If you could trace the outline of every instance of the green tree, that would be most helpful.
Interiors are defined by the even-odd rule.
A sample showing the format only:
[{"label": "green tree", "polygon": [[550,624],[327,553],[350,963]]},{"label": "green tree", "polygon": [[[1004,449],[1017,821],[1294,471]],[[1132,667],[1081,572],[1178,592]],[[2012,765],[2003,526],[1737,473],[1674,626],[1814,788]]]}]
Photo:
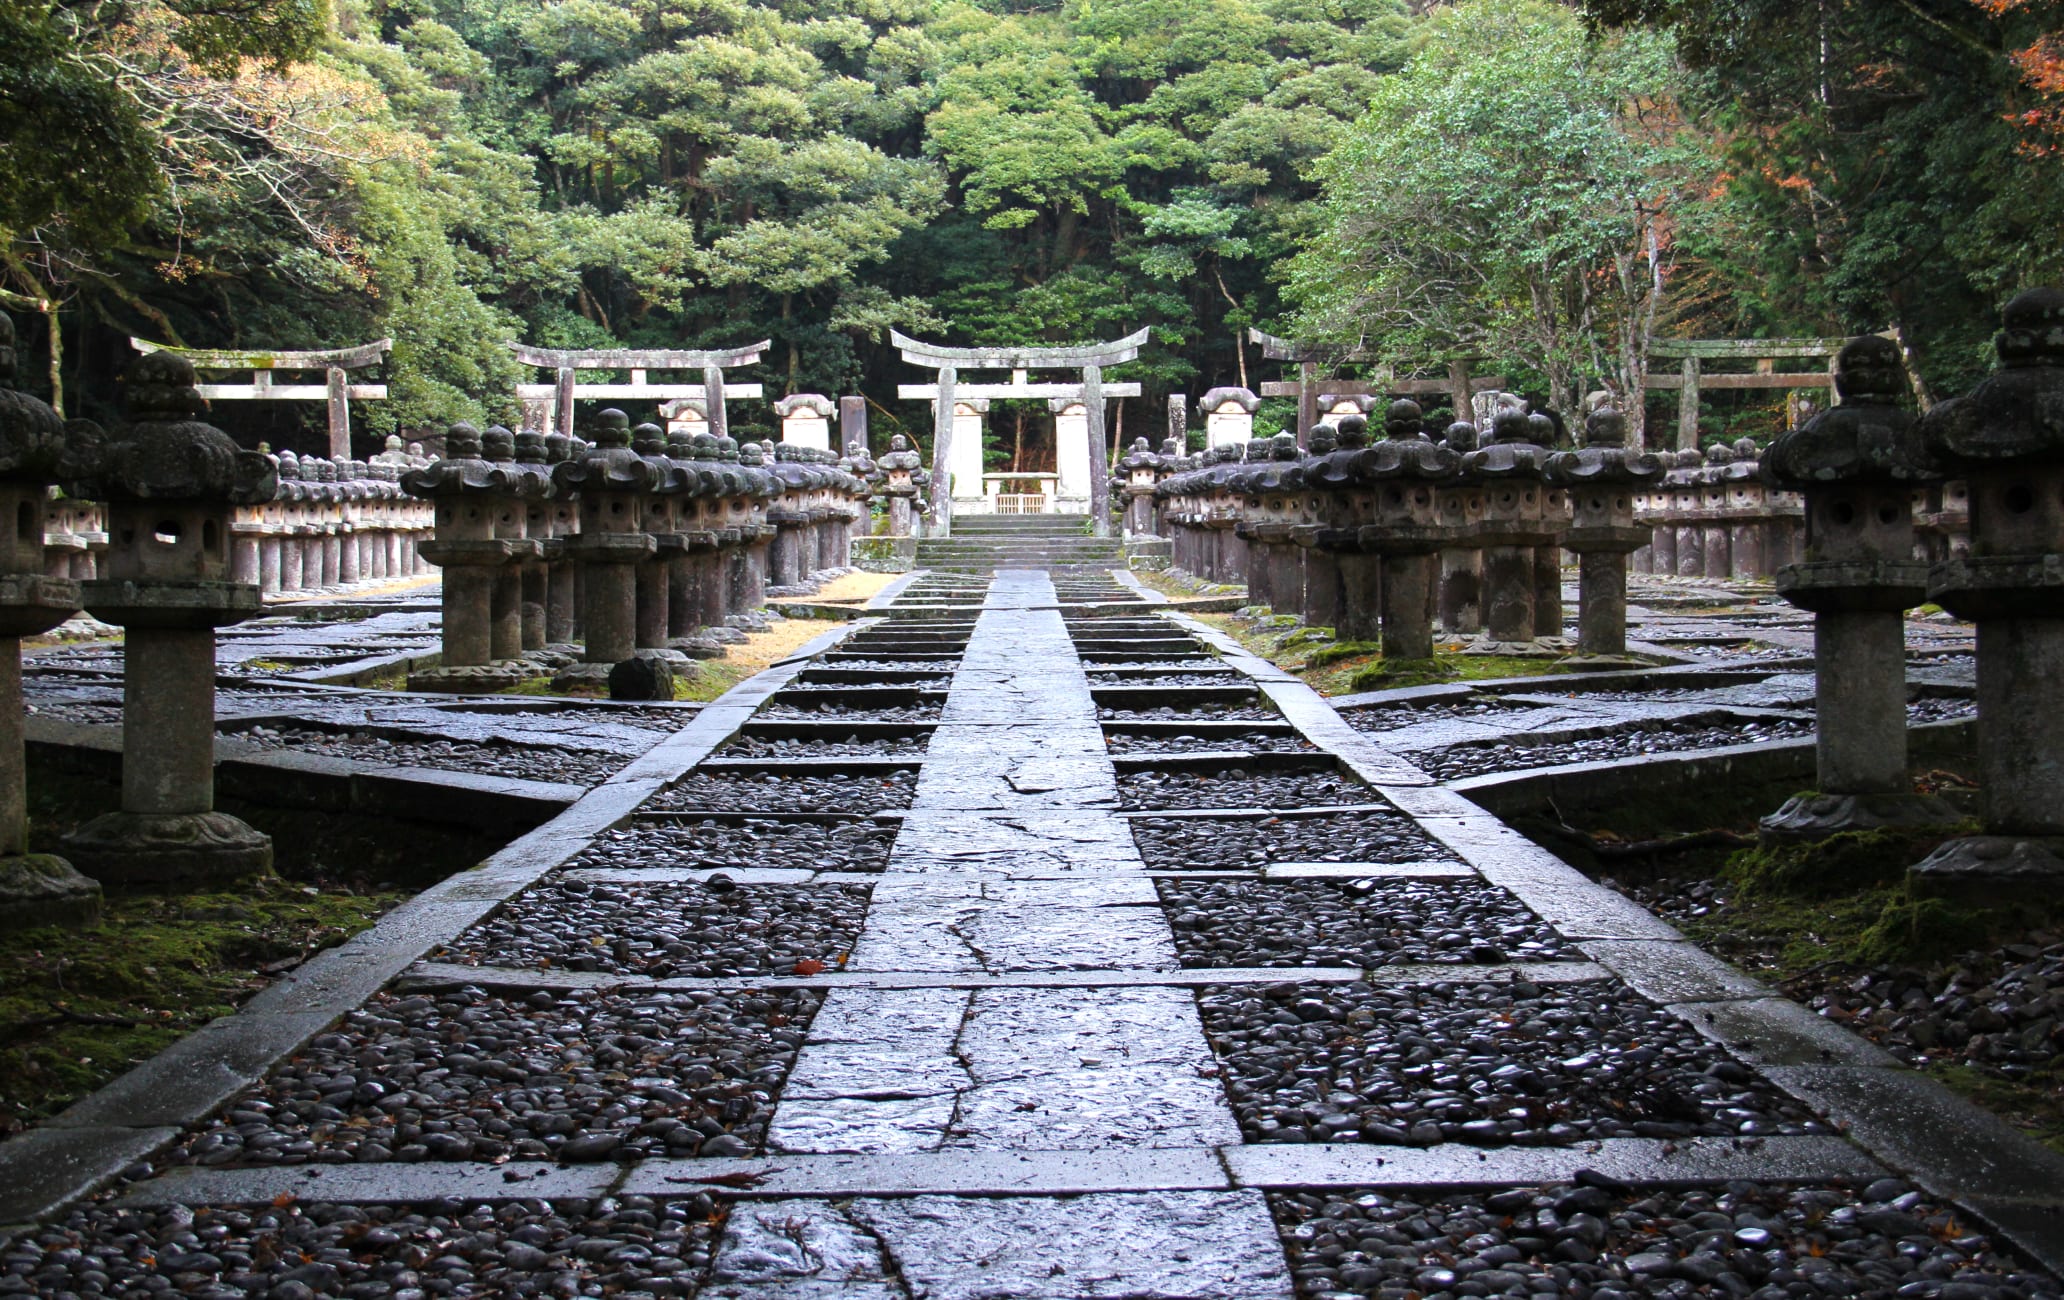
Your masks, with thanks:
[{"label": "green tree", "polygon": [[1607,41],[1588,38],[1574,13],[1548,0],[1468,0],[1436,15],[1412,63],[1379,86],[1368,112],[1317,169],[1326,186],[1317,233],[1286,271],[1301,332],[1363,347],[1388,361],[1412,365],[1470,354],[1517,361],[1547,377],[1551,404],[1573,410],[1585,377],[1595,375],[1639,413],[1649,343],[1664,307],[1673,260],[1672,221],[1697,173],[1674,111],[1676,71],[1669,41],[1639,31]]}]

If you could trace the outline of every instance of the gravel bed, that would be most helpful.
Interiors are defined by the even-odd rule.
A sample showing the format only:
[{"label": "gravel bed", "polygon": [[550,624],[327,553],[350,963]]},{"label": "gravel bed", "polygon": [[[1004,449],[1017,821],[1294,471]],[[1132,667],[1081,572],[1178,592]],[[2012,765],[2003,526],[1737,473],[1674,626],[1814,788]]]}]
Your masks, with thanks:
[{"label": "gravel bed", "polygon": [[[2064,1064],[2064,934],[2053,929],[2030,931],[2021,941],[1924,964],[1831,966],[1784,983],[1785,993],[1909,1062],[1961,1063],[2025,1081]],[[1634,884],[1605,881],[1665,919],[1682,926],[1729,908],[1732,891],[1723,883],[1705,880]]]},{"label": "gravel bed", "polygon": [[717,750],[717,757],[783,758],[843,757],[908,757],[914,761],[921,758],[929,744],[929,735],[883,738],[869,738],[853,735],[844,739],[735,737]]},{"label": "gravel bed", "polygon": [[1317,747],[1297,733],[1275,733],[1259,731],[1245,731],[1211,735],[1183,733],[1142,735],[1122,732],[1106,732],[1107,751],[1114,755],[1240,751],[1253,752],[1316,752]]},{"label": "gravel bed", "polygon": [[1683,1022],[1614,980],[1557,987],[1514,982],[1404,986],[1305,984],[1207,989],[1198,996],[1208,1036],[1225,1072],[1227,1092],[1249,1142],[1353,1142],[1424,1145],[1448,1140],[1491,1145],[1563,1145],[1617,1136],[1758,1135],[1831,1131]]},{"label": "gravel bed", "polygon": [[340,734],[315,729],[255,727],[235,732],[232,737],[256,747],[395,766],[455,770],[509,778],[582,785],[597,785],[631,762],[638,755],[540,746],[492,745],[434,739],[398,740],[363,734]]},{"label": "gravel bed", "polygon": [[276,1300],[309,1300],[312,1296],[614,1294],[691,1295],[708,1267],[719,1223],[717,1202],[705,1194],[663,1204],[647,1198],[535,1201],[469,1207],[454,1199],[426,1207],[293,1202],[254,1209],[223,1207],[76,1211],[58,1224],[25,1232],[0,1248],[0,1295],[21,1292],[12,1279],[41,1294],[197,1294],[269,1296]]},{"label": "gravel bed", "polygon": [[1093,688],[1149,687],[1162,688],[1185,687],[1221,687],[1229,685],[1251,686],[1251,679],[1235,671],[1209,672],[1171,672],[1148,677],[1123,676],[1097,671],[1096,665],[1084,665],[1088,671],[1089,685]]},{"label": "gravel bed", "polygon": [[1504,725],[1535,711],[1541,706],[1513,704],[1484,700],[1433,703],[1421,706],[1394,706],[1340,710],[1339,714],[1352,728],[1363,733],[1376,734],[1427,723],[1460,721],[1477,722],[1495,726]]},{"label": "gravel bed", "polygon": [[226,1114],[175,1147],[162,1164],[241,1165],[445,1160],[552,1159],[572,1163],[666,1155],[738,1156],[758,1150],[776,1097],[822,996],[813,990],[617,994],[591,991],[494,996],[469,988],[431,996],[380,992],[230,1106]]},{"label": "gravel bed", "polygon": [[1269,1194],[1300,1295],[1311,1300],[1415,1295],[1430,1300],[1499,1294],[1573,1296],[1801,1296],[1924,1297],[1945,1300],[2055,1300],[2064,1291],[2052,1277],[2029,1271],[1957,1212],[1893,1178],[1807,1187],[1731,1182],[1720,1188],[1640,1192],[1586,1170],[1576,1185],[1521,1188],[1486,1194],[1401,1193],[1377,1190]]},{"label": "gravel bed", "polygon": [[1204,719],[1222,721],[1280,720],[1282,715],[1271,705],[1262,703],[1232,705],[1213,701],[1201,701],[1182,708],[1164,705],[1141,709],[1099,706],[1097,716],[1102,721],[1122,721]]},{"label": "gravel bed", "polygon": [[1162,673],[1195,673],[1208,671],[1217,672],[1220,668],[1216,661],[1208,657],[1172,660],[1129,660],[1121,662],[1095,661],[1083,661],[1084,670],[1091,674],[1110,674],[1119,669],[1131,671],[1150,671]]},{"label": "gravel bed", "polygon": [[124,710],[120,704],[106,704],[60,701],[37,702],[32,698],[25,704],[25,714],[52,717],[80,725],[118,726],[123,722]]},{"label": "gravel bed", "polygon": [[902,706],[850,705],[834,701],[797,703],[784,692],[778,694],[766,705],[755,712],[754,717],[767,720],[786,719],[823,720],[834,716],[855,721],[910,722],[937,721],[943,713],[943,701]]},{"label": "gravel bed", "polygon": [[695,870],[721,868],[775,868],[878,873],[886,868],[896,828],[870,822],[836,824],[751,820],[739,825],[654,819],[635,821],[630,828],[606,831],[568,865],[570,869],[628,869],[661,867]]},{"label": "gravel bed", "polygon": [[831,967],[850,951],[862,925],[872,887],[864,885],[739,885],[726,876],[705,883],[606,884],[557,875],[525,891],[441,950],[435,959],[474,965],[602,972],[659,978],[797,974],[798,962],[815,961]]},{"label": "gravel bed", "polygon": [[1173,818],[1131,818],[1134,837],[1148,870],[1253,870],[1275,862],[1359,862],[1392,863],[1454,860],[1451,854],[1399,811],[1261,819]]},{"label": "gravel bed", "polygon": [[1162,879],[1156,882],[1184,968],[1332,966],[1376,967],[1396,963],[1488,963],[1583,957],[1509,891],[1476,880],[1362,880],[1210,881]]},{"label": "gravel bed", "polygon": [[692,772],[656,794],[643,807],[647,809],[685,809],[754,812],[847,812],[868,813],[880,810],[910,808],[915,796],[918,769],[914,766],[884,775],[814,776],[772,772],[754,775]]},{"label": "gravel bed", "polygon": [[941,675],[921,680],[872,683],[794,681],[777,693],[781,696],[823,694],[844,696],[878,690],[910,691],[919,690],[932,690],[943,691],[950,688],[951,675]]},{"label": "gravel bed", "polygon": [[1932,722],[1975,717],[1977,711],[1975,699],[1969,698],[1930,696],[1912,701],[1907,706],[1907,717],[1909,726]]},{"label": "gravel bed", "polygon": [[1122,810],[1152,810],[1230,808],[1294,808],[1375,802],[1377,798],[1367,786],[1351,777],[1335,772],[1255,772],[1236,767],[1209,772],[1157,771],[1118,773],[1117,782]]},{"label": "gravel bed", "polygon": [[820,660],[816,666],[825,669],[841,671],[897,672],[930,672],[938,674],[951,674],[960,666],[959,657],[943,657],[924,660],[877,660],[861,658]]},{"label": "gravel bed", "polygon": [[1760,718],[1732,724],[1675,725],[1663,722],[1645,723],[1606,735],[1574,740],[1468,743],[1410,754],[1412,763],[1442,781],[1502,772],[1583,762],[1614,761],[1645,755],[1713,748],[1813,736],[1813,723],[1803,719]]}]

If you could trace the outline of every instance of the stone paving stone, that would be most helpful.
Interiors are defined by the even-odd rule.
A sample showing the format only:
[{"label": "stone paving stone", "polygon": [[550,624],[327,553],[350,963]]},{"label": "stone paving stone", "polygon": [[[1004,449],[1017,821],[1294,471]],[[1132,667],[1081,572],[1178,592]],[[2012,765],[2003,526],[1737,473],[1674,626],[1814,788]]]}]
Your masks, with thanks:
[{"label": "stone paving stone", "polygon": [[1152,883],[1144,878],[1106,877],[1087,882],[1015,881],[984,888],[982,897],[938,890],[935,877],[887,880],[876,894],[869,926],[854,951],[853,971],[982,971],[990,973],[1060,969],[1170,969],[1176,962],[1167,925],[1156,907]]},{"label": "stone paving stone", "polygon": [[[831,1207],[820,1201],[779,1201],[742,1207],[727,1227],[705,1294],[730,1300],[814,1300],[818,1296],[942,1300],[1146,1300],[1150,1297],[1182,1297],[1186,1300],[1274,1300],[1291,1295],[1289,1276],[1258,1192],[1169,1192],[1089,1195],[1063,1199],[914,1197],[890,1200],[861,1199]],[[903,1285],[887,1286],[892,1263]],[[830,1277],[853,1277],[852,1289]]]}]

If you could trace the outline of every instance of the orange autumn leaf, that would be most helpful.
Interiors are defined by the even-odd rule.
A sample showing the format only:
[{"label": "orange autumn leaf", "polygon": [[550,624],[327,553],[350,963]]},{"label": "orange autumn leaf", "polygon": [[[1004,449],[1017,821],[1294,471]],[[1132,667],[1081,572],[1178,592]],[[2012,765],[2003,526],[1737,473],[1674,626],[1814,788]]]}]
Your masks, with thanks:
[{"label": "orange autumn leaf", "polygon": [[793,973],[798,976],[810,976],[820,974],[826,970],[826,965],[823,961],[815,959],[801,959],[794,964]]}]

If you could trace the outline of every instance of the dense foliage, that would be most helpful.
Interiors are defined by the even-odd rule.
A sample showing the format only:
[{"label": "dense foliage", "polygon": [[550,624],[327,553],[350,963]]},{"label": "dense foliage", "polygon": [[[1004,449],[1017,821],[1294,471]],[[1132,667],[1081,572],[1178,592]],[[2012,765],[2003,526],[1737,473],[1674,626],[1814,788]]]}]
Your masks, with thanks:
[{"label": "dense foliage", "polygon": [[[1978,369],[1996,302],[2023,283],[2058,274],[2061,0],[1582,0],[733,0],[330,0],[23,0],[0,9],[0,304],[31,311],[23,355],[50,358],[39,385],[82,415],[103,412],[132,333],[195,346],[319,347],[393,335],[392,400],[362,412],[363,432],[512,414],[510,339],[557,346],[776,344],[757,377],[773,391],[867,392],[881,422],[930,423],[893,389],[917,378],[885,346],[885,326],[964,343],[1074,341],[1155,328],[1150,350],[1118,376],[1145,384],[1123,436],[1155,432],[1162,394],[1277,377],[1243,339],[1249,325],[1349,342],[1401,366],[1468,351],[1562,407],[1593,387],[1638,391],[1651,335],[1813,335],[1896,328],[1934,392],[1960,388]],[[218,414],[284,441],[317,410],[273,406]],[[991,414],[1012,451],[1044,435],[1043,408]]]}]

